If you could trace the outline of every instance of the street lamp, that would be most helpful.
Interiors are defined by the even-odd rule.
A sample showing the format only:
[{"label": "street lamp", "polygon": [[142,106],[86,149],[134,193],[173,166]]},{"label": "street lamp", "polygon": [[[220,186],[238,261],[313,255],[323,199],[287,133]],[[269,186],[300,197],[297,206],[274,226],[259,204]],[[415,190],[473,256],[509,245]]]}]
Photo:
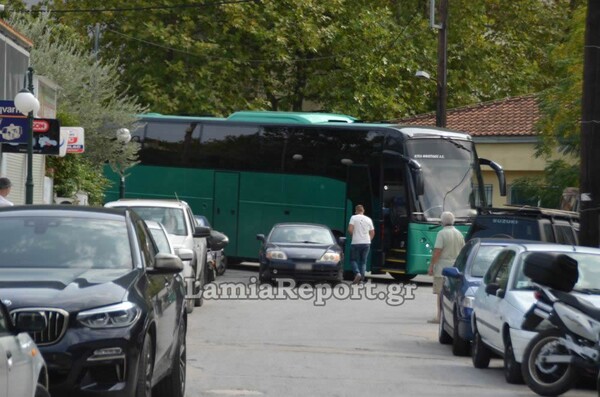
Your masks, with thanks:
[{"label": "street lamp", "polygon": [[27,152],[27,174],[25,187],[26,189],[26,204],[33,204],[33,131],[33,127],[34,113],[39,110],[40,104],[37,98],[33,94],[33,68],[29,67],[27,72],[28,84],[27,88],[24,87],[14,98],[14,103],[17,110],[23,114],[28,116],[28,125],[29,129],[28,133]]},{"label": "street lamp", "polygon": [[[128,128],[121,128],[116,131],[116,136],[118,141],[124,146],[131,141],[131,134]],[[119,192],[119,198],[124,198],[125,192],[125,179],[124,170],[119,166],[120,181]]]},{"label": "street lamp", "polygon": [[446,127],[446,100],[447,96],[446,91],[446,84],[440,82],[436,79],[431,77],[429,73],[425,71],[419,70],[415,73],[415,77],[425,80],[429,80],[435,82],[437,86],[436,111],[436,127]]}]

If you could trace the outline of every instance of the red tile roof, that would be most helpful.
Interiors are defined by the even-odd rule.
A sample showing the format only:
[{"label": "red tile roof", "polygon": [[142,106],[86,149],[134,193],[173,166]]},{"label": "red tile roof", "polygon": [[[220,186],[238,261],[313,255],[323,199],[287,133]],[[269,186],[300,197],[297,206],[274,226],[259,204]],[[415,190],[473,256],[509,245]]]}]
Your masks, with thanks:
[{"label": "red tile roof", "polygon": [[[475,137],[496,136],[533,136],[538,134],[535,127],[540,117],[538,102],[535,95],[528,95],[487,102],[448,110],[446,127],[450,129],[465,132]],[[435,113],[427,113],[408,118],[393,120],[394,123],[402,124],[435,126]]]}]

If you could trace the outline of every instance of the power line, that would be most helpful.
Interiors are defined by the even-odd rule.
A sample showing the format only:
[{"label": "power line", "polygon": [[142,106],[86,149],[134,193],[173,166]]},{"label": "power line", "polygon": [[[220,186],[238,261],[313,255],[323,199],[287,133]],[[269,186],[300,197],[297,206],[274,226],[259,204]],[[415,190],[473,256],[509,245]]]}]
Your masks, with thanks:
[{"label": "power line", "polygon": [[55,14],[72,13],[90,13],[113,12],[141,11],[156,10],[161,10],[182,9],[212,7],[223,5],[247,3],[261,3],[261,0],[226,0],[224,1],[218,1],[206,3],[182,4],[167,6],[157,6],[135,7],[107,8],[99,9],[100,8],[92,9],[81,9],[59,10],[52,10],[46,9],[23,11],[13,11],[16,12],[33,12],[37,13],[42,12],[47,12]]}]

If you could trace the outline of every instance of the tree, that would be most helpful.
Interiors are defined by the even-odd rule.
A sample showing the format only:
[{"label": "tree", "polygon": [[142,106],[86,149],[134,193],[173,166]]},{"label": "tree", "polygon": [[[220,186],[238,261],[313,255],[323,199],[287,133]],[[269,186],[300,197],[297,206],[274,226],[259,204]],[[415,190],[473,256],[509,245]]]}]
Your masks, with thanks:
[{"label": "tree", "polygon": [[[436,70],[436,32],[428,28],[428,12],[424,0],[319,0],[237,1],[181,4],[178,0],[164,0],[159,7],[149,0],[140,0],[128,6],[117,0],[105,0],[100,8],[94,0],[62,1],[52,2],[53,15],[61,22],[76,29],[84,37],[90,37],[96,24],[100,27],[100,55],[106,59],[117,59],[126,83],[152,111],[174,114],[209,114],[223,116],[242,109],[297,110],[311,108],[349,114],[367,120],[395,119],[435,108],[435,89],[414,78],[417,69]],[[448,84],[449,106],[459,106],[514,95],[536,92],[553,84],[553,62],[545,56],[561,36],[569,3],[563,0],[548,1],[452,0],[449,12]]]},{"label": "tree", "polygon": [[20,14],[15,14],[10,22],[17,30],[33,40],[34,46],[31,52],[31,62],[37,74],[47,76],[60,87],[58,95],[58,112],[63,126],[74,125],[82,126],[85,131],[85,153],[81,155],[67,155],[64,159],[56,158],[49,159],[50,167],[54,170],[55,186],[65,195],[72,196],[79,190],[86,190],[91,193],[91,203],[98,203],[102,202],[101,191],[96,188],[104,188],[107,183],[103,176],[102,169],[105,163],[118,164],[125,168],[135,163],[136,145],[131,143],[124,151],[115,138],[116,130],[121,127],[133,128],[137,114],[146,110],[139,105],[134,97],[127,94],[119,83],[120,75],[117,63],[96,60],[94,56],[82,46],[81,38],[66,26],[56,25],[48,15],[41,15],[36,18],[25,17]]}]

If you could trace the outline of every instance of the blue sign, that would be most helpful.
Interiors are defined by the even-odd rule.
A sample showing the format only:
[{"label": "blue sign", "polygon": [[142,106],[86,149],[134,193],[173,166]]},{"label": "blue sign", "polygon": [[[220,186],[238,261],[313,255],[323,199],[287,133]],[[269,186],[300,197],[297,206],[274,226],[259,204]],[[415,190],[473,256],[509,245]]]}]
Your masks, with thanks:
[{"label": "blue sign", "polygon": [[11,143],[15,144],[20,143],[27,143],[28,135],[30,127],[28,118],[17,110],[14,104],[14,101],[1,100],[0,103],[0,143]]}]

